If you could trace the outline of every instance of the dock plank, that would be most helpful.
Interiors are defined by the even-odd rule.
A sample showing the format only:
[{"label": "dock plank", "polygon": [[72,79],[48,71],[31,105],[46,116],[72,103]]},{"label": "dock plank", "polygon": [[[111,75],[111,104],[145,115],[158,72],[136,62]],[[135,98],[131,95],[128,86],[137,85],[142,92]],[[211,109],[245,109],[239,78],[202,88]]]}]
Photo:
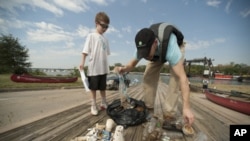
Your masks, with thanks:
[{"label": "dock plank", "polygon": [[[109,118],[105,111],[101,111],[97,116],[92,116],[90,112],[90,100],[88,100],[81,105],[77,106],[65,111],[56,114],[8,131],[0,134],[0,140],[22,141],[33,140],[38,141],[42,140],[65,141],[69,141],[75,137],[82,136],[86,134],[89,128],[94,127],[96,123],[101,124],[105,124],[107,119]],[[191,93],[190,102],[195,115],[196,119],[193,125],[195,132],[195,136],[186,136],[179,132],[165,131],[169,134],[176,135],[180,141],[191,141],[195,139],[198,134],[202,134],[209,140],[229,140],[229,128],[230,124],[238,124],[242,123],[245,124],[250,123],[250,117],[246,115],[224,108],[209,101],[200,93]],[[160,116],[163,116],[165,111],[165,106],[167,106],[167,101],[172,99],[167,93],[168,85],[164,83],[159,82],[157,93],[155,108],[155,113]],[[129,127],[124,130],[125,141],[141,141],[144,127],[142,123],[141,125]],[[138,100],[142,100],[144,92],[141,83],[135,86],[129,87],[128,92],[129,96]],[[107,100],[110,104],[114,99],[119,99],[120,95],[119,91],[107,91]],[[178,110],[181,111],[180,99],[178,105]],[[97,102],[101,101],[101,97],[97,97]]]},{"label": "dock plank", "polygon": [[[84,104],[54,115],[45,118],[17,128],[4,133],[0,134],[0,140],[24,141],[31,140],[38,141],[45,140],[62,141],[60,140],[68,141],[78,136],[86,135],[88,128],[94,127],[96,123],[104,124],[109,117],[107,116],[106,111],[102,111],[96,116],[92,116],[89,111],[90,103],[90,99],[84,103]],[[142,133],[144,128],[142,124],[137,126],[127,127],[124,131],[125,140],[138,141],[142,140]],[[141,84],[133,87],[128,88],[128,93],[130,97],[140,100],[142,100],[143,96],[143,89]],[[120,97],[119,91],[109,91],[107,95],[107,100],[110,104],[114,100]],[[163,109],[160,104],[156,104],[159,106],[155,109],[159,109],[158,113],[161,113]],[[163,84],[158,91],[164,93],[163,89],[167,86]],[[163,102],[160,97],[157,98],[159,103]],[[102,100],[98,97],[97,102],[99,102]]]}]

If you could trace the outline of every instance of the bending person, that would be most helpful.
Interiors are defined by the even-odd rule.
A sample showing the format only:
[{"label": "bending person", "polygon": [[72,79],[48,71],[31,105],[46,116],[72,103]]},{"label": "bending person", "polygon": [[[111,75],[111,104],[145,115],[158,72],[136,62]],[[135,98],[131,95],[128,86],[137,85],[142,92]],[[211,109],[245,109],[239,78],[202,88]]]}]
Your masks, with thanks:
[{"label": "bending person", "polygon": [[161,69],[164,64],[168,61],[171,66],[173,72],[178,79],[182,95],[182,112],[185,122],[191,126],[194,120],[194,116],[192,112],[190,107],[189,100],[190,93],[188,81],[184,68],[182,59],[182,54],[179,47],[183,45],[183,34],[175,27],[166,23],[158,23],[150,26],[150,28],[143,28],[135,35],[136,52],[133,59],[124,67],[116,67],[115,71],[122,73],[131,71],[137,64],[143,58],[149,61],[146,67],[144,74],[143,84],[144,90],[144,101],[146,105],[149,109],[153,109],[155,100],[158,83]]}]

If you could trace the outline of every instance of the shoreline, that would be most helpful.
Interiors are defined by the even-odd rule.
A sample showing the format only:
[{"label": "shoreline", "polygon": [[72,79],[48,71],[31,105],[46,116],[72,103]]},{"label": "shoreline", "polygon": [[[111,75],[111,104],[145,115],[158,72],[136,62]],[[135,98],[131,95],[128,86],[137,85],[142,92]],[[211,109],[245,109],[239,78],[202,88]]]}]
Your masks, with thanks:
[{"label": "shoreline", "polygon": [[[216,89],[224,91],[228,91],[229,92],[233,90],[249,94],[250,96],[250,86],[248,85],[241,85],[225,84],[208,84],[208,88],[212,89]],[[196,86],[202,88],[202,84],[200,83],[191,83],[191,85]]]}]

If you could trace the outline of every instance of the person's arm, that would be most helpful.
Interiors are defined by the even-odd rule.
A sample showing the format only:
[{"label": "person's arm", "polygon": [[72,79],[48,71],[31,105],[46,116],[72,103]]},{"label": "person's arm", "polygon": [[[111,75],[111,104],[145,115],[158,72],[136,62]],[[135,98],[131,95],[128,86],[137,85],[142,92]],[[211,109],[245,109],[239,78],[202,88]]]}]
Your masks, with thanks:
[{"label": "person's arm", "polygon": [[90,47],[92,46],[91,42],[92,38],[92,34],[88,34],[90,35],[87,35],[86,40],[83,47],[82,54],[82,58],[81,62],[79,66],[79,69],[82,70],[84,69],[86,59],[88,55],[89,53],[90,55],[91,50],[90,52],[91,48]]},{"label": "person's arm", "polygon": [[182,95],[183,109],[183,115],[185,120],[188,124],[188,125],[192,126],[190,125],[192,124],[194,120],[194,116],[191,110],[189,101],[190,91],[189,86],[189,82],[187,78],[186,74],[184,70],[183,62],[181,61],[179,61],[176,65],[172,66],[173,71],[179,79],[180,86]]},{"label": "person's arm", "polygon": [[115,71],[120,73],[129,72],[136,66],[139,61],[140,60],[134,59],[132,59],[128,64],[123,67],[115,67]]},{"label": "person's arm", "polygon": [[80,70],[83,70],[85,65],[85,62],[87,55],[86,53],[82,53],[82,61],[79,67]]}]

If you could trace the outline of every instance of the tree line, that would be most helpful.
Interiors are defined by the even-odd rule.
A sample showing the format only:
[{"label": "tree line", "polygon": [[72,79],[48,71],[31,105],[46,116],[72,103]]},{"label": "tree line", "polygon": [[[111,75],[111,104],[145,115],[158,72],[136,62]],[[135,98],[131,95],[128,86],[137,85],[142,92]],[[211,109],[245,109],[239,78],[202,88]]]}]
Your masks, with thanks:
[{"label": "tree line", "polygon": [[[235,64],[234,62],[230,62],[230,64],[224,64],[213,66],[210,68],[211,72],[215,73],[218,72],[223,73],[229,75],[250,75],[250,66],[249,66],[246,64]],[[207,66],[194,64],[190,67],[190,71],[188,65],[184,65],[186,73],[190,73],[190,75],[203,75],[204,71],[204,70],[208,70]],[[131,71],[135,72],[144,72],[146,65],[142,65],[138,66]],[[169,65],[165,64],[161,70],[161,73],[170,73],[170,69],[171,67]],[[111,70],[116,66],[123,66],[119,63],[116,63],[115,66],[110,66]]]},{"label": "tree line", "polygon": [[[11,73],[21,74],[24,73],[34,73],[40,75],[45,75],[44,73],[37,71],[33,72],[29,72],[30,68],[31,68],[32,64],[28,59],[29,59],[28,48],[27,48],[23,45],[20,44],[18,38],[16,38],[11,35],[1,35],[0,40],[0,74]],[[237,64],[233,62],[230,62],[230,64],[219,65],[211,67],[211,71],[216,72],[221,72],[225,74],[236,75],[250,75],[250,67],[246,64]],[[201,65],[192,65],[192,67],[190,68],[185,67],[186,72],[191,73],[191,75],[202,75],[204,70],[204,69],[208,69],[205,66]],[[131,71],[136,72],[144,72],[146,65],[141,65],[136,67]],[[170,66],[166,64],[162,67],[161,73],[169,73],[170,71]],[[71,75],[79,75],[78,69],[75,66],[74,71]],[[110,66],[110,71],[111,69],[112,71],[115,66],[122,66],[122,64],[120,63],[115,63],[114,66]],[[87,66],[83,69],[87,70]]]}]

